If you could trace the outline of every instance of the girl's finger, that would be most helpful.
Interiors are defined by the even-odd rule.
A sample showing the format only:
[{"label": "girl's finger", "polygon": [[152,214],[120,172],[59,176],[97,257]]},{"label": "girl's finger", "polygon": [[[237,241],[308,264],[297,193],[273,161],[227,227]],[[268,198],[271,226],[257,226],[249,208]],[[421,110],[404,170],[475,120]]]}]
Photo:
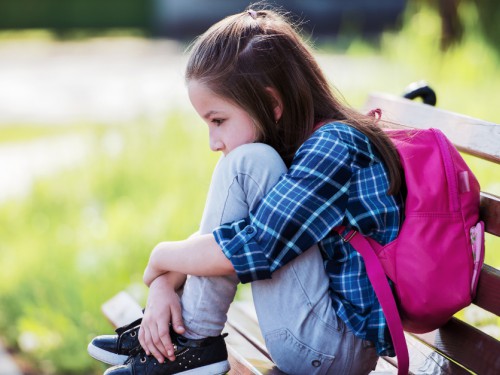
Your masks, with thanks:
[{"label": "girl's finger", "polygon": [[150,350],[152,355],[159,361],[157,362],[163,363],[166,356],[168,358],[167,351],[163,346],[163,344],[161,338],[159,334],[159,328],[157,324],[154,324],[149,332],[150,334],[151,339],[150,340],[151,344],[149,347]]},{"label": "girl's finger", "polygon": [[162,351],[165,355],[170,361],[175,361],[174,347],[171,340],[168,321],[167,323],[163,320],[159,322],[158,327],[158,331],[159,337],[161,341],[161,345],[164,350],[165,351]]},{"label": "girl's finger", "polygon": [[147,355],[152,355],[159,361],[157,362],[163,363],[164,359],[164,357],[160,351],[156,346],[154,343],[154,336],[153,331],[154,333],[155,329],[150,329],[148,325],[144,326],[144,343],[143,348]]},{"label": "girl's finger", "polygon": [[147,346],[145,334],[145,329],[144,320],[140,327],[139,332],[139,341],[141,345],[142,349],[143,348],[147,355],[150,355]]},{"label": "girl's finger", "polygon": [[171,311],[172,319],[171,317],[172,326],[176,333],[180,334],[184,334],[185,330],[182,317],[182,313],[180,305],[176,305],[175,307],[171,309]]}]

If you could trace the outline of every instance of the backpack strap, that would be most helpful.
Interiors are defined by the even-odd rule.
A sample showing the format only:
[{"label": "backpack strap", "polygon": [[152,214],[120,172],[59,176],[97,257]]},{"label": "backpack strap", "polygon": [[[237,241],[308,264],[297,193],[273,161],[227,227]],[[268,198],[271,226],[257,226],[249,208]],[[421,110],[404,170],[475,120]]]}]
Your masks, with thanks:
[{"label": "backpack strap", "polygon": [[398,375],[407,375],[409,371],[409,355],[401,321],[393,294],[382,266],[375,252],[367,239],[356,231],[351,231],[346,237],[345,241],[350,243],[363,257],[368,275],[383,311],[387,322],[395,350],[398,362]]}]

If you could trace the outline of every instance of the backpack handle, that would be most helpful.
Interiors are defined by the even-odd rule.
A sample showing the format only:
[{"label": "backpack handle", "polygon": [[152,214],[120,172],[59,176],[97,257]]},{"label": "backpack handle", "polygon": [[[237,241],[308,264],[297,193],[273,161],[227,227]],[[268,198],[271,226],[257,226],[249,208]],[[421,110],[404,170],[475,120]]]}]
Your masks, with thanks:
[{"label": "backpack handle", "polygon": [[418,81],[420,82],[415,82],[409,85],[404,92],[403,97],[412,100],[416,98],[421,98],[424,104],[427,104],[432,106],[436,106],[437,99],[435,91],[424,81]]}]

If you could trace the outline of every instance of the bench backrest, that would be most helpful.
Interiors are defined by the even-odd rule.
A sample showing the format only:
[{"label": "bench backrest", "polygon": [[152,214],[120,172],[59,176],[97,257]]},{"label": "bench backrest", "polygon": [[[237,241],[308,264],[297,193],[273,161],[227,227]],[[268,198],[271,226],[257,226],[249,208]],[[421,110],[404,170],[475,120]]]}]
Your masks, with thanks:
[{"label": "bench backrest", "polygon": [[[391,122],[391,126],[400,127],[425,128],[433,127],[442,130],[460,151],[500,165],[500,125],[443,110],[424,104],[399,97],[385,94],[371,94],[363,108],[366,112],[379,107],[382,111],[382,119]],[[495,338],[485,334],[473,327],[460,321],[454,319],[442,328],[432,342],[426,342],[450,359],[459,363],[469,370],[482,374],[495,373],[500,373],[500,342]],[[483,309],[500,317],[500,271],[489,265],[485,264],[481,272],[478,287],[477,295],[473,303]],[[481,192],[481,219],[485,224],[486,232],[496,237],[500,237],[500,198],[488,192]],[[500,250],[500,246],[495,244],[495,248],[486,247],[486,253],[491,252],[498,254]],[[420,337],[424,341],[430,341],[425,337]]]}]

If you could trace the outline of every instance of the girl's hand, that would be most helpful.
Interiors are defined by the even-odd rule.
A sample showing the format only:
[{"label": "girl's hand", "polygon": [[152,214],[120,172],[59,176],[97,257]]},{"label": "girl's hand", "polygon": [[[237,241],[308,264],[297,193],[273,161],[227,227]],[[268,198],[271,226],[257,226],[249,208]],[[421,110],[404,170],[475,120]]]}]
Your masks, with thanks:
[{"label": "girl's hand", "polygon": [[171,361],[175,360],[174,350],[170,335],[169,328],[170,322],[177,333],[182,334],[185,332],[182,317],[182,311],[179,297],[175,291],[176,287],[168,278],[169,274],[166,274],[154,279],[151,284],[146,307],[139,333],[139,340],[142,347],[145,351],[147,355],[153,355],[160,363],[164,362],[165,358]]}]

